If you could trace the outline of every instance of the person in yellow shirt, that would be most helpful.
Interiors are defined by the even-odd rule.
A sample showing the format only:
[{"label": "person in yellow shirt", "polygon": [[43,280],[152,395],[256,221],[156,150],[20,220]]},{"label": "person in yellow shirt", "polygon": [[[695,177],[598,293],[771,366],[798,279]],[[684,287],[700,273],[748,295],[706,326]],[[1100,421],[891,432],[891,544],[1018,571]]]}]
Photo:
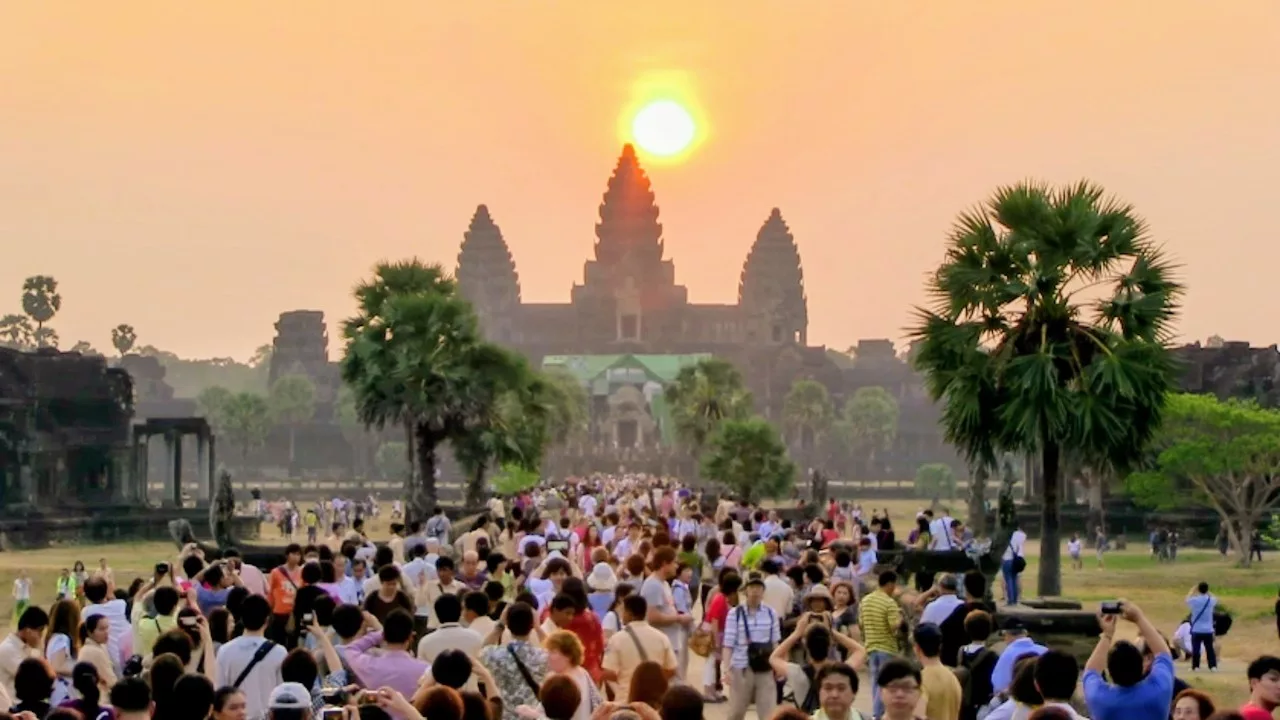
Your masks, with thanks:
[{"label": "person in yellow shirt", "polygon": [[[902,620],[901,610],[895,598],[897,590],[897,573],[891,570],[879,574],[879,588],[861,599],[858,611],[858,622],[863,634],[863,644],[868,654],[870,676],[876,679],[882,666],[897,656],[899,652],[897,633]],[[874,716],[881,717],[884,713],[879,684],[874,684],[872,689]]]},{"label": "person in yellow shirt", "polygon": [[134,653],[142,656],[145,662],[151,658],[153,646],[159,636],[177,626],[176,614],[180,600],[180,596],[176,588],[169,586],[155,587],[151,594],[151,604],[154,612],[149,612],[145,598],[147,590],[145,585],[143,590],[136,596],[132,612],[131,621],[133,632],[133,645]]},{"label": "person in yellow shirt", "polygon": [[921,664],[921,680],[923,715],[927,720],[953,720],[959,717],[962,700],[962,687],[952,670],[941,662],[942,633],[939,627],[932,623],[925,623],[918,626],[913,633],[913,641],[915,652]]}]

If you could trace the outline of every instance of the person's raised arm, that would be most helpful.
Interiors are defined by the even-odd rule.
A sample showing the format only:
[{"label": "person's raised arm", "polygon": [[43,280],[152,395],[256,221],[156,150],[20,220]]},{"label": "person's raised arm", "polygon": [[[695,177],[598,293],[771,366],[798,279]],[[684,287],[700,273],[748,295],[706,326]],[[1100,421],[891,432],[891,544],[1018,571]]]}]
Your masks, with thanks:
[{"label": "person's raised arm", "polygon": [[832,633],[833,639],[847,650],[849,653],[845,663],[856,670],[860,669],[864,666],[868,654],[865,647],[860,643],[843,633]]},{"label": "person's raised arm", "polygon": [[1102,628],[1102,632],[1096,645],[1085,665],[1085,671],[1092,670],[1098,673],[1105,672],[1108,654],[1110,650],[1115,629],[1115,615],[1109,614],[1098,614],[1099,622]]},{"label": "person's raised arm", "polygon": [[793,632],[781,643],[775,649],[769,658],[769,664],[778,678],[785,678],[787,673],[788,658],[792,648],[803,638],[804,633],[808,628],[810,615],[806,614],[800,617]]},{"label": "person's raised arm", "polygon": [[204,615],[197,615],[196,620],[200,638],[203,673],[214,688],[219,686],[217,666],[214,645],[207,619]]},{"label": "person's raised arm", "polygon": [[1168,643],[1142,611],[1140,607],[1135,604],[1122,600],[1121,608],[1122,616],[1127,620],[1134,623],[1138,626],[1140,635],[1143,639],[1148,649],[1156,658],[1163,654],[1171,656]]}]

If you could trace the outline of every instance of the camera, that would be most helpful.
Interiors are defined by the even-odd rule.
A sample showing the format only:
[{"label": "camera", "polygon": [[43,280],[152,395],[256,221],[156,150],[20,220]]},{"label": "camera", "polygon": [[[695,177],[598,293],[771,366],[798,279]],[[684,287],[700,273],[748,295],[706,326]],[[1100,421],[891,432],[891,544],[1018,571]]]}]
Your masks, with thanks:
[{"label": "camera", "polygon": [[566,540],[548,540],[546,544],[547,546],[548,552],[555,552],[557,551],[563,554],[568,552],[570,542]]},{"label": "camera", "polygon": [[156,564],[155,571],[157,575],[165,575],[169,573],[170,567],[168,563],[162,562]]},{"label": "camera", "polygon": [[1119,601],[1106,601],[1101,603],[1100,612],[1105,615],[1116,615],[1121,614],[1123,607],[1123,603]]},{"label": "camera", "polygon": [[311,625],[314,621],[314,614],[309,612],[303,614],[301,619],[304,625]]},{"label": "camera", "polygon": [[342,720],[346,717],[345,708],[341,707],[326,707],[321,710],[320,720]]}]

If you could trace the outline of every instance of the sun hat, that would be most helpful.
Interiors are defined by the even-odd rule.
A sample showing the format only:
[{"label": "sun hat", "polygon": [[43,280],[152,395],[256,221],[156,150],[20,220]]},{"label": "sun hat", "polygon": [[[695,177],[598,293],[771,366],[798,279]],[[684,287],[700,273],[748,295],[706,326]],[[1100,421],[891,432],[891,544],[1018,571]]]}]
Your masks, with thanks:
[{"label": "sun hat", "polygon": [[826,611],[831,612],[834,608],[834,602],[831,592],[823,585],[815,585],[809,590],[804,599],[806,606],[814,600],[824,600],[827,606]]},{"label": "sun hat", "polygon": [[596,592],[613,592],[616,588],[618,582],[617,577],[613,569],[606,563],[596,563],[586,581],[589,590]]}]

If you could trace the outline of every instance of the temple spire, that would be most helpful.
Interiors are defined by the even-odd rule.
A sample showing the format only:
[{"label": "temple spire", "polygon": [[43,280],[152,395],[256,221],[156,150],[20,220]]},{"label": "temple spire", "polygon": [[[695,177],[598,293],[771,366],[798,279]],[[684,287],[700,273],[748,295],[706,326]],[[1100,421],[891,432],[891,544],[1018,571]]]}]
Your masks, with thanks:
[{"label": "temple spire", "polygon": [[473,306],[485,335],[491,339],[502,341],[509,339],[515,311],[522,301],[519,280],[514,259],[499,228],[493,220],[486,205],[482,204],[477,207],[460,248],[456,273],[459,290]]},{"label": "temple spire", "polygon": [[596,226],[595,258],[603,264],[614,265],[628,257],[642,265],[651,266],[661,262],[663,255],[662,225],[658,221],[659,212],[649,178],[640,165],[633,146],[627,143],[623,148],[599,207],[600,222]]},{"label": "temple spire", "polygon": [[800,256],[794,238],[778,208],[773,208],[760,230],[744,263],[739,286],[739,304],[748,318],[757,326],[755,334],[760,340],[777,342],[792,341],[803,343],[807,342],[807,307]]}]

